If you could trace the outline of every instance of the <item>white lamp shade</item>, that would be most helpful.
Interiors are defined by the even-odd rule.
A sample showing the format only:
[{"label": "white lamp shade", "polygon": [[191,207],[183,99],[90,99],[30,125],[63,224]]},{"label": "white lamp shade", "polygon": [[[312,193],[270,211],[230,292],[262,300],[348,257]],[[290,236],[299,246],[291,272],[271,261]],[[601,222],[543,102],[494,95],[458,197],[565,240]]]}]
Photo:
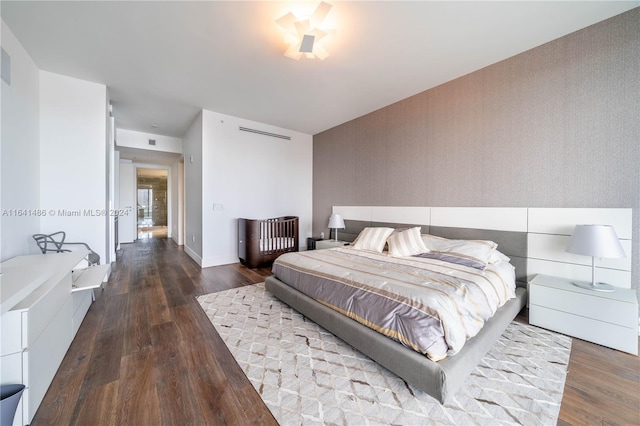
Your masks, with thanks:
[{"label": "white lamp shade", "polygon": [[329,228],[333,229],[337,228],[340,229],[344,229],[345,227],[345,223],[343,217],[339,214],[332,214],[329,219],[328,229]]},{"label": "white lamp shade", "polygon": [[577,225],[566,249],[566,252],[583,255],[601,258],[625,258],[626,256],[613,227],[609,225]]}]

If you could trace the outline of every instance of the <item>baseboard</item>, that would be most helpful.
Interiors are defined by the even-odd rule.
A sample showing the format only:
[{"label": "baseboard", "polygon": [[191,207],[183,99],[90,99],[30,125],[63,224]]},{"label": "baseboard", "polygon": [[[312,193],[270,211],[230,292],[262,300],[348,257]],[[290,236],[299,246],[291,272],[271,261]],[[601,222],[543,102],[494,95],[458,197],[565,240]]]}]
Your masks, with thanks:
[{"label": "baseboard", "polygon": [[230,256],[220,256],[204,259],[202,259],[201,267],[204,268],[208,267],[226,265],[230,264],[239,263],[239,260],[237,256]]},{"label": "baseboard", "polygon": [[187,245],[184,245],[184,249],[185,253],[191,257],[196,263],[202,267],[202,258]]}]

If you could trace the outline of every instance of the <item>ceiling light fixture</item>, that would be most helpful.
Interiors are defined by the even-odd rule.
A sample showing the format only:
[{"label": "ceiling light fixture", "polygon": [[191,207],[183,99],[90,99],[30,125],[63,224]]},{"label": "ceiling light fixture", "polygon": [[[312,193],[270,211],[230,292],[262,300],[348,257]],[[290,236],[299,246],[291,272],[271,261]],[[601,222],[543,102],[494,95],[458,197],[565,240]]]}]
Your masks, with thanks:
[{"label": "ceiling light fixture", "polygon": [[327,39],[325,38],[335,30],[324,28],[323,23],[332,6],[325,2],[321,2],[309,18],[299,18],[291,12],[289,12],[276,20],[276,24],[285,31],[284,40],[288,47],[284,54],[287,57],[298,60],[304,55],[308,59],[318,58],[322,60],[329,56],[329,54],[323,45],[323,41]]}]

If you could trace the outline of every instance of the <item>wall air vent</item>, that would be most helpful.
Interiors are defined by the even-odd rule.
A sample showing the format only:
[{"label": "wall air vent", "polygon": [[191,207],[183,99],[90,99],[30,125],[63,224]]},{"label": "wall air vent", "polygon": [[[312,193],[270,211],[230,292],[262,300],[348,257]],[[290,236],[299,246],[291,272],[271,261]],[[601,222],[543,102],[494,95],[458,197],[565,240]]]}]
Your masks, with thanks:
[{"label": "wall air vent", "polygon": [[239,126],[239,130],[242,131],[268,136],[282,139],[291,140],[291,137],[289,136],[272,133],[254,129],[249,128],[241,126]]}]

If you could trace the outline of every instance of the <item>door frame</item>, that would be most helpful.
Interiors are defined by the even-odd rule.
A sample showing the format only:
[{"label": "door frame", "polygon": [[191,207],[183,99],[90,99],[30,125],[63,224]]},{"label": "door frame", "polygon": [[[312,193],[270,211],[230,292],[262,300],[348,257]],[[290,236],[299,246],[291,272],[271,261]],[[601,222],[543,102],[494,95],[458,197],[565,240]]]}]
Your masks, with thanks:
[{"label": "door frame", "polygon": [[[171,166],[145,163],[138,163],[134,162],[133,164],[135,172],[134,198],[137,204],[137,183],[138,169],[154,169],[167,170],[167,238],[172,238],[172,224],[174,219],[172,212],[172,192],[171,190],[172,174]],[[136,241],[138,236],[137,223],[137,217],[138,209],[137,211],[137,205],[134,213],[136,217],[135,228]]]}]

